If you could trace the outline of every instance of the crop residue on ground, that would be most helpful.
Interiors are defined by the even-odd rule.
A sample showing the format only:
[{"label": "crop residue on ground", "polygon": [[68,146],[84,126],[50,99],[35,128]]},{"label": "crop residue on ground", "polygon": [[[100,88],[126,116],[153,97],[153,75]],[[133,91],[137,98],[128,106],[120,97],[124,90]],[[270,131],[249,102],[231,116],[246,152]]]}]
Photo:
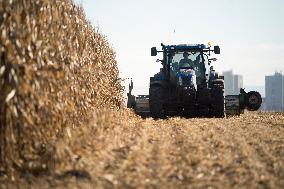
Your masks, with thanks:
[{"label": "crop residue on ground", "polygon": [[224,119],[191,119],[173,118],[165,120],[141,119],[127,111],[113,112],[105,110],[95,113],[87,126],[66,131],[63,138],[57,144],[57,156],[65,161],[61,164],[56,164],[56,172],[52,175],[36,176],[26,176],[19,182],[24,186],[29,183],[28,187],[35,188],[39,187],[44,188],[157,188],[280,188],[284,185],[284,148],[283,144],[284,138],[284,115],[273,113],[246,113],[240,117]]}]

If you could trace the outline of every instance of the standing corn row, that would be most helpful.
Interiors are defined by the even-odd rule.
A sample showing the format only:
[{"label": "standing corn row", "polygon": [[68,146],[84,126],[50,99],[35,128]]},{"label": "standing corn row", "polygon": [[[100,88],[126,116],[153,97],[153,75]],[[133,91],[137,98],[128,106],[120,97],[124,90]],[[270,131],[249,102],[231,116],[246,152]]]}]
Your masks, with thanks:
[{"label": "standing corn row", "polygon": [[36,0],[14,0],[0,1],[0,171],[10,171],[25,169],[35,170],[48,169],[47,157],[54,152],[48,146],[57,139],[64,127],[77,126],[86,119],[89,113],[98,108],[119,108],[123,102],[121,85],[114,52],[103,35],[97,32],[86,19],[82,8],[75,6],[71,0]]}]

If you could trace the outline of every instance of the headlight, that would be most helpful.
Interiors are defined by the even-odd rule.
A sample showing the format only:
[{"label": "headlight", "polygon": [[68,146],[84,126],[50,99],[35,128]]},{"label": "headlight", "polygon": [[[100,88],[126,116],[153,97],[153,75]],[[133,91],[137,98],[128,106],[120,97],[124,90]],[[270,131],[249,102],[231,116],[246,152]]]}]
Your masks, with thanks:
[{"label": "headlight", "polygon": [[192,85],[193,86],[194,85],[194,81],[192,76],[190,79],[191,86]]},{"label": "headlight", "polygon": [[182,79],[183,78],[179,77],[178,83],[181,87],[183,83],[182,80]]}]

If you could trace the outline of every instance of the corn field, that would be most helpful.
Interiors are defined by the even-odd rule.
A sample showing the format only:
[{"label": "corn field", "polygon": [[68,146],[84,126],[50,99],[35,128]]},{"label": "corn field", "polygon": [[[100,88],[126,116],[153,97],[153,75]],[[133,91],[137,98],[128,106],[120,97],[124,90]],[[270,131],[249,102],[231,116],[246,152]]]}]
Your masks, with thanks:
[{"label": "corn field", "polygon": [[215,118],[187,119],[176,117],[163,120],[143,119],[124,107],[122,79],[120,78],[114,51],[104,35],[98,32],[87,20],[81,7],[75,5],[72,0],[0,0],[0,188],[152,188],[197,188],[204,189],[227,188],[284,188],[284,114],[262,112],[246,113],[238,117],[219,119]]}]

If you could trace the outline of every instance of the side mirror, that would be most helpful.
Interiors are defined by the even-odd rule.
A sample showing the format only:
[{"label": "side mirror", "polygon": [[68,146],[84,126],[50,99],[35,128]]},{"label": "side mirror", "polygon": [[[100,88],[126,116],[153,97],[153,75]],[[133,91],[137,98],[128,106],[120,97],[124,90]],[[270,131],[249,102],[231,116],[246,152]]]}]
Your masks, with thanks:
[{"label": "side mirror", "polygon": [[156,56],[157,55],[157,51],[156,47],[152,47],[151,50],[151,56]]},{"label": "side mirror", "polygon": [[218,46],[214,46],[214,53],[216,54],[220,54],[220,47]]}]

